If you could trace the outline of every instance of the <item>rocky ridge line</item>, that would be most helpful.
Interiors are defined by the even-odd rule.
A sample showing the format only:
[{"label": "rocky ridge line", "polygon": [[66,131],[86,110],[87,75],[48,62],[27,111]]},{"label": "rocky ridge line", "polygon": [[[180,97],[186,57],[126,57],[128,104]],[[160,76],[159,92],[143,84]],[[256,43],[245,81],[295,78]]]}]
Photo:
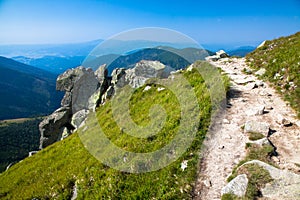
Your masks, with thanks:
[{"label": "rocky ridge line", "polygon": [[90,112],[95,112],[96,107],[105,103],[106,100],[111,98],[119,88],[129,85],[134,88],[137,88],[145,84],[146,81],[150,78],[167,78],[171,72],[169,68],[158,61],[149,61],[143,60],[135,64],[134,68],[129,69],[119,68],[114,69],[110,77],[109,76],[105,65],[100,66],[95,72],[90,68],[85,68],[81,66],[74,69],[70,69],[58,76],[56,84],[57,90],[64,91],[65,94],[61,102],[61,107],[45,118],[39,125],[39,129],[41,134],[40,141],[40,149],[42,149],[53,143],[66,137],[82,125]]}]

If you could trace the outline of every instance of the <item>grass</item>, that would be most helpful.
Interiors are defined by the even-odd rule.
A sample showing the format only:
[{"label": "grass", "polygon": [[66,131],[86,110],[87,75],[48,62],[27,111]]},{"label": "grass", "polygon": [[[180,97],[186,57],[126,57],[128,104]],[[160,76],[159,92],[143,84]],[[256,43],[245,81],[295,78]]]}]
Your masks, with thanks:
[{"label": "grass", "polygon": [[248,139],[253,141],[261,139],[265,137],[263,134],[256,132],[250,132],[248,133],[249,137],[250,138]]},{"label": "grass", "polygon": [[[266,72],[261,78],[266,81],[270,82],[277,90],[281,94],[282,94],[285,100],[289,102],[291,106],[295,109],[299,118],[300,116],[300,62],[300,51],[299,53],[300,45],[300,31],[295,34],[287,37],[281,37],[277,39],[269,41],[266,41],[265,45],[248,54],[247,54],[246,58],[250,65],[253,69],[258,70],[261,68],[265,68]],[[277,75],[283,78],[276,78],[276,74]]]},{"label": "grass", "polygon": [[262,167],[256,164],[249,164],[244,166],[243,166],[238,170],[238,174],[246,174],[249,180],[245,196],[245,199],[251,200],[261,196],[261,194],[260,189],[264,187],[265,185],[273,180],[268,171],[266,170]]},{"label": "grass", "polygon": [[[182,73],[192,86],[198,101],[200,110],[198,114],[200,119],[197,126],[195,139],[184,154],[171,164],[164,168],[151,172],[136,174],[128,173],[116,170],[100,162],[88,152],[81,142],[79,135],[76,132],[64,140],[49,146],[33,156],[25,159],[21,162],[12,166],[9,170],[0,175],[0,199],[71,199],[73,188],[76,186],[78,193],[77,199],[188,199],[192,198],[192,191],[196,177],[198,157],[202,142],[208,129],[213,108],[211,103],[210,92],[206,86],[207,82],[194,70]],[[157,89],[161,85],[150,84],[151,88],[148,92],[143,92],[144,87],[135,91],[130,100],[130,113],[133,121],[142,126],[147,126],[149,119],[149,109],[153,104],[158,104],[165,109],[166,115],[166,121],[160,131],[155,135],[148,138],[137,138],[126,134],[126,130],[120,129],[115,122],[111,106],[112,102],[108,102],[96,111],[96,120],[101,126],[106,136],[116,145],[123,149],[136,152],[150,152],[161,148],[174,138],[181,118],[179,104],[174,94],[168,89],[158,92]],[[188,166],[184,171],[179,167],[183,160],[188,160]],[[88,132],[95,130],[95,127],[89,127]],[[227,79],[223,79],[227,89]],[[111,153],[108,149],[106,153]]]}]

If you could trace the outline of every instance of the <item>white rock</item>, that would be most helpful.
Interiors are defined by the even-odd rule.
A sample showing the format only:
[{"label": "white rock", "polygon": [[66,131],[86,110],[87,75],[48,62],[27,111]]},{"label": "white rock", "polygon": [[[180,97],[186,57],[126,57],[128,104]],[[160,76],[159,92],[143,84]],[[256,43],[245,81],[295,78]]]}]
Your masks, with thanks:
[{"label": "white rock", "polygon": [[279,115],[281,114],[277,115],[277,119],[276,122],[281,125],[286,126],[290,125],[292,123],[290,121],[285,118],[281,115]]},{"label": "white rock", "polygon": [[225,187],[222,188],[221,193],[222,195],[230,193],[240,197],[243,197],[245,195],[248,184],[248,179],[246,174],[243,174],[239,175],[228,183]]},{"label": "white rock", "polygon": [[188,162],[189,161],[185,160],[181,163],[181,168],[183,172],[187,167]]},{"label": "white rock", "polygon": [[164,90],[166,89],[162,87],[158,87],[157,90],[159,92]]},{"label": "white rock", "polygon": [[143,92],[147,91],[151,89],[151,86],[148,86],[148,85],[144,88]]},{"label": "white rock", "polygon": [[262,68],[256,72],[255,71],[255,75],[260,76],[264,75],[266,73],[266,69]]},{"label": "white rock", "polygon": [[254,120],[252,121],[247,121],[245,124],[245,125],[244,129],[245,133],[255,132],[256,133],[260,133],[266,136],[268,136],[269,130],[270,127],[268,123],[255,121]]},{"label": "white rock", "polygon": [[223,124],[230,124],[230,121],[227,119],[223,119]]}]

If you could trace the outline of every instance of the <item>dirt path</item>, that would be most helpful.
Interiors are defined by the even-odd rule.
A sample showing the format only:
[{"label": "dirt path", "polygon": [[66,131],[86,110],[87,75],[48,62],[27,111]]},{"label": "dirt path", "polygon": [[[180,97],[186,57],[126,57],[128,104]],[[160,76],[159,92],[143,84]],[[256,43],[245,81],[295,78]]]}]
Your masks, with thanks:
[{"label": "dirt path", "polygon": [[[195,189],[195,199],[199,199],[212,200],[221,198],[221,189],[227,184],[226,180],[235,165],[246,156],[245,144],[248,140],[248,136],[243,131],[242,126],[249,120],[254,120],[262,122],[266,122],[270,124],[270,129],[276,131],[269,138],[273,144],[277,147],[278,157],[273,158],[282,169],[289,169],[295,172],[300,169],[294,163],[300,164],[300,134],[299,121],[296,120],[295,112],[276,94],[274,89],[270,88],[267,84],[259,80],[253,75],[247,75],[241,72],[244,68],[248,68],[244,58],[232,58],[230,59],[226,58],[212,63],[223,70],[231,79],[232,84],[226,112],[217,116],[216,122],[211,128],[204,143],[205,147],[203,154],[204,155],[200,167],[200,171]],[[281,120],[283,118],[293,123],[292,126],[286,127],[276,121]],[[257,111],[264,106],[266,111],[261,115],[257,115]]]}]

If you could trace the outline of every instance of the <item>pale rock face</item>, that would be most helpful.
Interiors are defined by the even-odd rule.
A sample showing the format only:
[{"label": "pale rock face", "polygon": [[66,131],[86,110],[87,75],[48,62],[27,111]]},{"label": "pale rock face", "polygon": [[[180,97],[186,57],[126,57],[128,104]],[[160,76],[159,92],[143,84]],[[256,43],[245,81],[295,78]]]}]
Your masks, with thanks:
[{"label": "pale rock face", "polygon": [[300,185],[300,175],[286,170],[282,170],[274,167],[268,164],[258,160],[252,160],[242,165],[252,164],[256,164],[262,167],[269,172],[270,176],[272,177],[273,181],[265,185],[265,187],[261,189],[262,193],[263,196],[267,198],[274,199],[282,199],[293,200],[300,199],[300,195],[299,191]]},{"label": "pale rock face", "polygon": [[222,58],[227,58],[230,56],[223,50],[219,50],[221,51],[216,52],[216,55],[206,57],[205,60],[210,61],[217,61]]},{"label": "pale rock face", "polygon": [[62,136],[63,130],[65,127],[69,127],[71,130],[72,128],[71,124],[70,126],[71,109],[67,107],[58,108],[55,112],[48,116],[39,124],[39,128],[41,136],[40,141],[40,149],[44,148],[49,145],[55,142],[60,140],[61,136]]},{"label": "pale rock face", "polygon": [[244,132],[246,133],[253,132],[260,133],[266,136],[267,137],[269,132],[269,128],[270,128],[269,124],[265,123],[266,122],[251,121],[247,121],[245,124],[244,128]]},{"label": "pale rock face", "polygon": [[223,189],[222,187],[221,194],[223,194],[221,195],[230,193],[236,195],[240,197],[243,197],[245,194],[247,189],[248,183],[248,179],[246,174],[242,174],[240,175],[239,175],[228,183]]},{"label": "pale rock face", "polygon": [[266,41],[263,41],[259,46],[258,44],[257,49],[260,48],[264,46]]},{"label": "pale rock face", "polygon": [[81,125],[84,121],[89,113],[89,111],[84,109],[82,110],[81,110],[77,112],[74,114],[73,114],[72,118],[71,123],[74,127],[75,128],[77,129],[80,128]]},{"label": "pale rock face", "polygon": [[142,60],[136,64],[134,68],[130,69],[127,69],[126,72],[125,79],[131,87],[136,88],[140,87],[145,84],[146,80],[150,78],[167,78],[170,74],[171,69],[169,69],[163,64],[158,61],[150,61]]}]

